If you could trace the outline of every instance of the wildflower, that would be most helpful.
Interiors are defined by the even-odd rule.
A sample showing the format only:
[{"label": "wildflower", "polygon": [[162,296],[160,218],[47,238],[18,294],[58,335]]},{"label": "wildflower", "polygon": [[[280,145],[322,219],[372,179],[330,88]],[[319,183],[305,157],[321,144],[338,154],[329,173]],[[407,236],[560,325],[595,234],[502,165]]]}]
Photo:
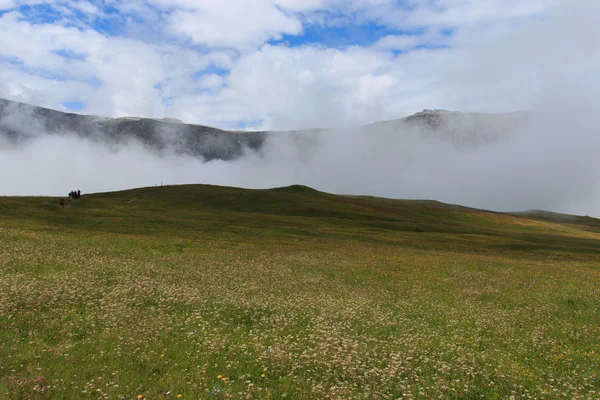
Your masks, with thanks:
[{"label": "wildflower", "polygon": [[217,378],[217,379],[221,379],[222,377],[222,375],[218,375]]},{"label": "wildflower", "polygon": [[181,398],[181,396],[183,395],[179,394],[178,393],[177,398]]},{"label": "wildflower", "polygon": [[261,377],[264,378],[265,376],[264,372],[262,375],[261,373]]},{"label": "wildflower", "polygon": [[143,397],[143,395],[141,394],[137,396],[138,399],[142,399]]},{"label": "wildflower", "polygon": [[163,358],[164,356],[164,354],[161,354],[160,357]]}]

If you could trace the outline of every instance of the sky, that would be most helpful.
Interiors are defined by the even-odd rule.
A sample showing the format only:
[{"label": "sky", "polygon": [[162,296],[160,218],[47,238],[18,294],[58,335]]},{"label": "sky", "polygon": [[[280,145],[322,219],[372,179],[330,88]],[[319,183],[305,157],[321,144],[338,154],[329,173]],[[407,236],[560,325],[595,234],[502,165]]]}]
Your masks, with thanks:
[{"label": "sky", "polygon": [[[0,0],[0,97],[64,111],[113,117],[129,116],[179,119],[186,122],[240,130],[289,130],[305,128],[341,128],[315,138],[308,137],[310,151],[287,135],[273,136],[259,153],[249,152],[236,162],[206,161],[166,153],[159,157],[136,142],[115,150],[72,137],[58,137],[29,132],[34,139],[16,147],[0,138],[0,195],[56,195],[78,188],[85,192],[112,190],[157,184],[206,183],[258,188],[303,184],[328,192],[426,199],[502,211],[541,209],[600,217],[600,163],[596,149],[600,148],[600,111],[597,100],[600,89],[600,31],[597,26],[600,4],[597,0],[205,0],[52,1]],[[382,130],[366,134],[353,128],[373,122],[400,118],[427,108],[489,113],[527,111],[533,118],[527,129],[517,129],[499,143],[474,149],[459,149],[444,141],[434,142],[409,134]],[[64,168],[65,159],[78,167]],[[16,116],[27,125],[27,116]]]},{"label": "sky", "polygon": [[[525,108],[540,89],[534,71],[523,69],[523,76],[510,80],[491,74],[497,71],[493,55],[476,55],[492,42],[501,47],[501,42],[523,30],[533,29],[570,9],[564,4],[585,3],[591,8],[595,2],[580,0],[379,0],[53,0],[0,0],[0,97],[66,111],[106,116],[173,117],[188,123],[198,123],[228,129],[292,129],[318,127],[349,127],[381,120],[399,118],[430,107],[466,111],[499,112]],[[481,97],[482,89],[493,91],[493,96]],[[544,39],[538,46],[550,46]]]}]

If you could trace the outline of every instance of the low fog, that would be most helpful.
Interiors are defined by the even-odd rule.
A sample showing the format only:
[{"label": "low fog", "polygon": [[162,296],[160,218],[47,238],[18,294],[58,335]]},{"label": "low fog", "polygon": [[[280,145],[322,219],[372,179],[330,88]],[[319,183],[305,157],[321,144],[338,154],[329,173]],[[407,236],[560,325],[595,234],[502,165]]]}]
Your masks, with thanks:
[{"label": "low fog", "polygon": [[265,188],[295,184],[302,184],[333,193],[373,195],[394,198],[429,199],[481,208],[505,211],[540,209],[600,216],[600,160],[596,153],[600,141],[596,133],[597,115],[581,109],[532,113],[533,123],[513,132],[497,141],[474,147],[455,146],[452,142],[429,136],[418,130],[407,130],[401,133],[383,130],[335,130],[303,134],[271,133],[261,151],[247,150],[242,157],[233,161],[214,160],[207,162],[191,156],[179,155],[167,150],[160,155],[137,142],[110,147],[98,142],[73,136],[40,135],[15,145],[6,140],[1,145],[2,195],[66,195],[71,189],[81,189],[84,193],[169,184],[202,183],[257,188]]},{"label": "low fog", "polygon": [[[308,133],[303,137],[288,133],[271,133],[260,151],[246,149],[243,156],[233,161],[206,161],[165,150],[160,155],[138,143],[130,142],[116,147],[71,135],[48,135],[33,129],[29,139],[16,144],[0,135],[0,195],[66,195],[71,189],[81,189],[83,193],[125,189],[134,187],[196,183],[226,185],[250,188],[267,188],[295,184],[301,184],[332,193],[378,196],[407,199],[427,199],[501,211],[540,209],[600,217],[600,160],[598,156],[600,116],[596,98],[600,84],[595,73],[600,65],[596,47],[598,34],[582,29],[566,29],[574,27],[561,20],[552,19],[508,37],[497,39],[484,47],[471,47],[449,53],[447,69],[440,71],[438,85],[453,93],[457,111],[471,111],[463,108],[475,99],[484,103],[489,95],[491,108],[509,109],[513,98],[519,98],[519,110],[528,112],[531,123],[515,129],[497,141],[477,146],[457,146],[449,141],[430,137],[416,130],[402,132],[380,129],[370,131],[345,129]],[[535,91],[518,93],[521,79],[535,79]],[[513,88],[512,97],[505,94],[505,87]],[[557,40],[549,43],[546,33]],[[502,103],[494,96],[505,96]]]}]

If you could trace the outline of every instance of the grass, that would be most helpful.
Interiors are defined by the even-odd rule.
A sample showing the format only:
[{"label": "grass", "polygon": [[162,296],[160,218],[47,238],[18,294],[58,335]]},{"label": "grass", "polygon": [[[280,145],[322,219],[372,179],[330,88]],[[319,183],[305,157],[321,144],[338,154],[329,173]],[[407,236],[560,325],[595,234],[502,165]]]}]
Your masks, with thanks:
[{"label": "grass", "polygon": [[229,398],[371,399],[424,398],[477,399],[481,398],[592,399],[600,398],[600,220],[539,213],[508,215],[425,201],[400,201],[366,197],[335,196],[299,186],[262,191],[191,185],[141,189],[84,196],[62,209],[55,198],[0,198],[0,398],[14,399],[43,398],[88,399]]}]

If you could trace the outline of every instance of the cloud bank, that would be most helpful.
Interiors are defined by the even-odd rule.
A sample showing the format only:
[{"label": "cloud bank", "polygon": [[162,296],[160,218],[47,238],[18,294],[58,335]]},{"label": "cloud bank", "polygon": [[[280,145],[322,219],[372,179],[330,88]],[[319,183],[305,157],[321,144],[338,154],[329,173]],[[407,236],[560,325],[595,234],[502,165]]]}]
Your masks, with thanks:
[{"label": "cloud bank", "polygon": [[600,141],[597,134],[598,118],[582,109],[562,109],[531,113],[530,123],[493,142],[477,146],[455,146],[450,141],[427,135],[421,129],[407,129],[400,134],[396,131],[379,128],[370,130],[346,129],[297,133],[272,133],[259,151],[247,149],[245,155],[233,161],[213,160],[208,162],[168,151],[158,154],[134,141],[114,147],[72,136],[38,135],[18,145],[0,143],[0,168],[3,183],[2,194],[62,195],[74,188],[80,188],[85,192],[114,190],[163,184],[205,183],[253,188],[265,188],[297,184],[303,184],[325,191],[343,194],[364,194],[395,198],[432,199],[479,208],[507,211],[537,209],[600,216],[600,160],[595,153]]}]

